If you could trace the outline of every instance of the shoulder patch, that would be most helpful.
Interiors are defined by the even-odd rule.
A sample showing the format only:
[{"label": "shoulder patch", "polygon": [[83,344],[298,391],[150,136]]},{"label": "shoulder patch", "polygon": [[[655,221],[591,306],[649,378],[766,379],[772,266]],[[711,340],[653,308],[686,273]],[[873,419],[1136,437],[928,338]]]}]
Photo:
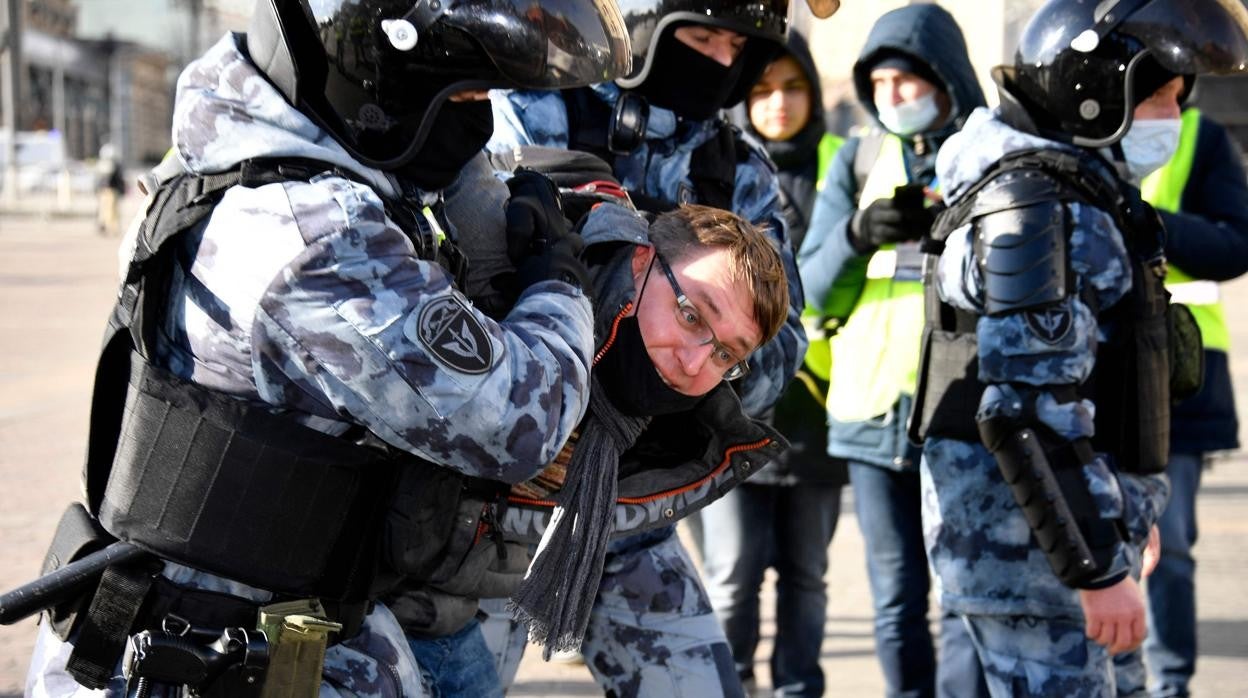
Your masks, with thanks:
[{"label": "shoulder patch", "polygon": [[[448,296],[432,301],[420,311],[416,324],[414,338],[427,348],[434,357],[453,370],[467,374],[485,374],[493,364],[492,346],[490,338],[479,320],[458,297]],[[404,333],[411,337],[413,328],[409,326]]]},{"label": "shoulder patch", "polygon": [[1067,336],[1073,325],[1073,319],[1070,309],[1063,306],[1028,311],[1023,315],[1027,325],[1041,340],[1048,344],[1055,345]]}]

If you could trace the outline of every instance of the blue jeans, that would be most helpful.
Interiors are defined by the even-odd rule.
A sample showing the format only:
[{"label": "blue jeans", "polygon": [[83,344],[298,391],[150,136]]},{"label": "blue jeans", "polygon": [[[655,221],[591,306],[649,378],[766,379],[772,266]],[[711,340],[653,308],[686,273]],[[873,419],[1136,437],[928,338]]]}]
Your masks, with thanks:
[{"label": "blue jeans", "polygon": [[859,527],[866,547],[867,568],[875,612],[875,637],[877,656],[885,679],[886,695],[892,698],[924,698],[936,695],[964,697],[985,696],[987,692],[978,658],[964,625],[954,615],[942,618],[941,663],[937,662],[927,618],[930,583],[921,517],[920,479],[918,471],[896,471],[851,460],[849,469]]},{"label": "blue jeans", "polygon": [[778,572],[775,644],[770,663],[775,696],[821,696],[824,692],[824,676],[819,664],[827,601],[824,579],[828,563],[827,550],[834,533],[840,509],[840,487],[802,484],[796,486],[754,485],[746,483],[736,488],[701,512],[703,560],[708,595],[728,639],[738,674],[745,678],[752,676],[755,651],[759,640],[759,592],[767,567],[774,567]]},{"label": "blue jeans", "polygon": [[486,643],[478,622],[474,619],[465,628],[450,636],[431,638],[408,637],[409,644],[433,698],[501,698],[503,691],[495,666],[494,655]]},{"label": "blue jeans", "polygon": [[1188,685],[1194,672],[1197,653],[1193,547],[1198,535],[1195,508],[1196,494],[1200,484],[1202,459],[1201,454],[1181,454],[1173,453],[1166,469],[1171,485],[1171,497],[1158,524],[1161,538],[1161,557],[1155,570],[1145,583],[1149,601],[1149,633],[1144,645],[1147,665],[1154,683],[1153,694],[1156,698],[1188,695]]}]

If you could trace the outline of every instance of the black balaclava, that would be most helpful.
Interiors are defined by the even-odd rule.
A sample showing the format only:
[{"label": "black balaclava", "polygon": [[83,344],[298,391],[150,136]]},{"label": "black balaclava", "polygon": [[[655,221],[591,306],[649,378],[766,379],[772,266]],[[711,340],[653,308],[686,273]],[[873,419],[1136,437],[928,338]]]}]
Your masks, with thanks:
[{"label": "black balaclava", "polygon": [[686,411],[693,408],[703,397],[686,395],[675,390],[664,382],[650,358],[641,335],[637,317],[633,315],[623,318],[618,324],[614,343],[595,366],[595,373],[615,405],[622,413],[632,416],[657,416]]},{"label": "black balaclava", "polygon": [[685,119],[700,121],[708,120],[723,108],[739,79],[745,64],[743,51],[730,66],[725,66],[688,46],[675,37],[675,25],[666,30],[655,48],[655,55],[651,57],[651,68],[645,80],[634,89],[647,99],[651,105],[669,110]]},{"label": "black balaclava", "polygon": [[444,102],[438,110],[424,143],[410,161],[395,170],[395,174],[427,191],[438,191],[450,185],[466,164],[484,148],[493,132],[493,119],[491,105],[488,100],[460,102]]}]

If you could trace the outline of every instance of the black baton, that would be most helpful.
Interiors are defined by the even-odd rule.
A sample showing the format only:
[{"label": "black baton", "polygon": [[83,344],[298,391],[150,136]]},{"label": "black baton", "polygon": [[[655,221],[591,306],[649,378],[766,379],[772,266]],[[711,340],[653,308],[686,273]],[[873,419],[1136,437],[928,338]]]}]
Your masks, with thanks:
[{"label": "black baton", "polygon": [[128,542],[118,541],[83,557],[37,579],[0,596],[0,625],[10,625],[31,615],[75,597],[96,583],[107,567],[135,559],[148,553]]}]

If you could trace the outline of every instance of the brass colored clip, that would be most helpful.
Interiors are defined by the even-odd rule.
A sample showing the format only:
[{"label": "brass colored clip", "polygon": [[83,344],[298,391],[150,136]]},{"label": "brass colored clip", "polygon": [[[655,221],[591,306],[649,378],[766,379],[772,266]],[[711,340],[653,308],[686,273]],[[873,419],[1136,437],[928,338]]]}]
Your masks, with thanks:
[{"label": "brass colored clip", "polygon": [[324,658],[330,633],[342,631],[342,624],[327,619],[325,609],[316,598],[277,603],[262,607],[259,612],[258,627],[268,637],[270,658],[261,698],[314,698],[319,695]]}]

